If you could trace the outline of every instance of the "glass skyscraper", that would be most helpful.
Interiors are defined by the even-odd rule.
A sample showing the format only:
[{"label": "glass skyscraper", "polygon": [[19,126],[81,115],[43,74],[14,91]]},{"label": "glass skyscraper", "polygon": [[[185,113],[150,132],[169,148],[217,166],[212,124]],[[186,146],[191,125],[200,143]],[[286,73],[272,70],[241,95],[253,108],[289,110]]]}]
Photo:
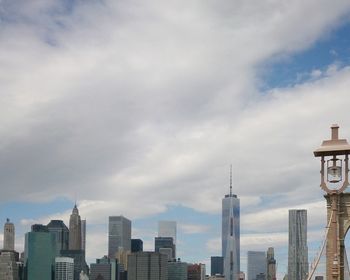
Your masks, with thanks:
[{"label": "glass skyscraper", "polygon": [[238,280],[240,271],[240,202],[236,195],[232,194],[232,177],[231,175],[230,193],[222,199],[222,254],[224,261],[224,275],[226,280]]},{"label": "glass skyscraper", "polygon": [[109,224],[108,247],[108,256],[111,258],[115,258],[116,254],[121,247],[125,251],[131,251],[131,221],[126,218],[122,216],[109,216]]},{"label": "glass skyscraper", "polygon": [[261,251],[248,251],[247,256],[248,256],[247,275],[247,280],[254,280],[261,279],[261,278],[265,279],[266,277],[267,264],[266,253]]},{"label": "glass skyscraper", "polygon": [[308,272],[308,258],[307,235],[307,210],[301,209],[294,210],[289,210],[289,236],[288,259],[288,279],[299,280],[306,279]]}]

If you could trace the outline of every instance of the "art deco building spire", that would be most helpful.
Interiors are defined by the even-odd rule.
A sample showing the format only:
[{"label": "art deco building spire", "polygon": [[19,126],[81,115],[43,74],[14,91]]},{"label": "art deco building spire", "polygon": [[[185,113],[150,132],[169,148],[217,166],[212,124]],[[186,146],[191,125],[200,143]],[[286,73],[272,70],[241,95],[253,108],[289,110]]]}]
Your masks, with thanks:
[{"label": "art deco building spire", "polygon": [[75,205],[70,216],[69,227],[69,249],[72,250],[81,250],[81,220],[78,209],[76,203],[75,204]]}]

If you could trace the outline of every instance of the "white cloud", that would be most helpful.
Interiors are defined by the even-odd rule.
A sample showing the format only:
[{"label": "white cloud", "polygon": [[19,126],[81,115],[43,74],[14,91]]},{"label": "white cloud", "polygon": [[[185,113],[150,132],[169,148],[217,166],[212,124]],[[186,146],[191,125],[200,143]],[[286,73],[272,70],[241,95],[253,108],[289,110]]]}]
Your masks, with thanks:
[{"label": "white cloud", "polygon": [[207,232],[210,228],[211,227],[207,225],[193,224],[178,224],[179,228],[183,233],[188,234],[196,234],[203,233]]}]

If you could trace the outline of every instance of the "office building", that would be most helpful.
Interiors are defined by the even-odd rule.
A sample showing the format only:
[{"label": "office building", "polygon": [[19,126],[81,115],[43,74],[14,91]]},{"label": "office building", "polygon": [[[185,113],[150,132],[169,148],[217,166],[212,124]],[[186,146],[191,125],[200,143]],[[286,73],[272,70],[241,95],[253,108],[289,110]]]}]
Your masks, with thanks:
[{"label": "office building", "polygon": [[74,261],[74,280],[79,280],[79,275],[81,272],[82,271],[88,274],[89,270],[89,269],[86,263],[85,256],[85,251],[81,250],[61,250],[61,252],[60,256],[63,257],[72,258]]},{"label": "office building", "polygon": [[276,280],[276,261],[274,257],[274,248],[270,247],[267,252],[267,267],[266,280]]},{"label": "office building", "polygon": [[62,220],[52,220],[47,224],[48,231],[54,234],[56,242],[56,247],[58,254],[56,255],[59,255],[61,250],[67,250],[69,246],[69,231],[67,227]]},{"label": "office building", "polygon": [[307,211],[303,209],[297,209],[295,210],[289,210],[289,235],[288,258],[288,279],[293,280],[303,280],[307,278],[308,272],[308,258],[307,235]]},{"label": "office building", "polygon": [[203,268],[203,264],[188,264],[187,270],[188,272],[188,280],[204,280],[205,278],[205,265]]},{"label": "office building", "polygon": [[262,276],[263,277],[266,278],[266,256],[265,252],[255,251],[248,251],[247,255],[248,255],[247,263],[248,261],[247,270],[247,280],[255,280],[259,279],[260,280]]},{"label": "office building", "polygon": [[86,251],[86,219],[82,220],[81,221],[81,249],[84,251]]},{"label": "office building", "polygon": [[25,238],[25,254],[24,259],[26,280],[35,280],[42,279],[49,280],[53,279],[54,275],[55,259],[57,252],[56,246],[56,242],[54,234],[49,232],[47,226],[41,225],[33,225],[31,232],[26,233]]},{"label": "office building", "polygon": [[158,224],[158,237],[172,237],[174,242],[175,245],[176,243],[177,232],[176,221],[159,221]]},{"label": "office building", "polygon": [[143,241],[140,239],[131,239],[131,251],[132,253],[137,252],[142,252],[143,250]]},{"label": "office building", "polygon": [[176,261],[168,262],[168,280],[187,280],[187,268],[188,264],[186,262],[182,262],[180,260]]},{"label": "office building", "polygon": [[11,251],[7,251],[3,250],[4,251],[0,251],[0,280],[19,280],[19,270],[17,265],[18,255],[17,253],[12,250]]},{"label": "office building", "polygon": [[211,275],[223,275],[223,257],[221,256],[212,256],[211,259]]},{"label": "office building", "polygon": [[122,216],[109,216],[109,224],[108,247],[108,258],[115,258],[118,251],[121,247],[125,251],[131,252],[131,221],[126,218]]},{"label": "office building", "polygon": [[153,252],[138,252],[136,253],[131,253],[128,257],[128,280],[168,280],[168,274],[167,257],[159,253]]},{"label": "office building", "polygon": [[175,245],[172,237],[155,237],[155,252],[157,252],[165,254],[168,256],[168,260],[172,260],[175,259]]},{"label": "office building", "polygon": [[238,280],[240,271],[240,202],[236,195],[232,193],[232,171],[231,169],[230,184],[230,193],[226,195],[222,200],[222,251],[224,263],[224,274],[226,280]]},{"label": "office building", "polygon": [[74,259],[66,257],[56,257],[55,260],[55,280],[74,280]]},{"label": "office building", "polygon": [[13,222],[12,224],[8,218],[4,226],[4,231],[3,248],[4,250],[13,251],[15,250],[14,245],[15,247],[15,228]]},{"label": "office building", "polygon": [[81,224],[81,220],[77,206],[78,205],[75,205],[70,216],[69,225],[69,250],[81,250],[82,248],[82,243],[81,236],[82,238]]},{"label": "office building", "polygon": [[106,256],[102,257],[104,258],[98,259],[97,259],[95,264],[91,264],[90,267],[90,280],[101,280],[99,279],[108,280],[118,280],[118,268],[117,263],[115,259],[110,259]]}]

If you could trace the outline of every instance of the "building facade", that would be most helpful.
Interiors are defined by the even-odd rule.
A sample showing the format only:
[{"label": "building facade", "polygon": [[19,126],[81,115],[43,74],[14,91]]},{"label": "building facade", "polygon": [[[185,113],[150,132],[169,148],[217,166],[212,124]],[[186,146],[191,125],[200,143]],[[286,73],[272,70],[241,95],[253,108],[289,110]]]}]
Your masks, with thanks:
[{"label": "building facade", "polygon": [[172,237],[155,237],[155,252],[167,254],[168,256],[168,260],[176,259],[175,258],[175,245]]},{"label": "building facade", "polygon": [[247,256],[247,280],[254,280],[261,279],[261,277],[267,278],[266,277],[266,253],[261,251],[248,251]]},{"label": "building facade", "polygon": [[176,248],[177,230],[177,225],[176,221],[168,221],[164,220],[158,222],[158,237],[171,237],[173,240],[173,245],[174,243],[173,250],[173,258],[176,258]]},{"label": "building facade", "polygon": [[289,235],[288,258],[288,279],[295,280],[301,280],[305,279],[308,274],[308,258],[307,235],[307,211],[304,209],[296,209],[294,210],[289,210]]},{"label": "building facade", "polygon": [[90,267],[91,268],[90,273],[90,280],[97,280],[101,279],[106,280],[118,280],[118,268],[117,263],[115,259],[110,259],[106,256],[102,257],[104,258],[98,259],[97,259],[95,264],[91,264]]},{"label": "building facade", "polygon": [[56,257],[55,260],[55,280],[74,280],[74,260],[73,258],[63,257]]},{"label": "building facade", "polygon": [[138,252],[136,253],[131,253],[128,257],[128,280],[168,280],[168,266],[167,257],[159,253],[153,252]]},{"label": "building facade", "polygon": [[238,280],[240,271],[240,202],[236,195],[232,194],[232,183],[230,189],[230,193],[222,199],[222,250],[224,265],[224,274],[226,280]]},{"label": "building facade", "polygon": [[266,280],[276,280],[276,261],[274,257],[274,248],[270,247],[267,252],[267,261],[266,259],[267,265],[267,271]]},{"label": "building facade", "polygon": [[0,251],[0,280],[19,280],[19,272],[16,259],[17,257],[16,253],[13,251],[6,251],[2,250],[4,251]]},{"label": "building facade", "polygon": [[86,251],[86,219],[82,220],[81,221],[81,249],[84,251]]},{"label": "building facade", "polygon": [[108,247],[108,254],[109,258],[115,258],[116,254],[121,247],[125,251],[131,251],[131,221],[123,216],[109,216],[109,224]]},{"label": "building facade", "polygon": [[140,239],[131,239],[131,251],[132,253],[137,252],[142,252],[143,250],[143,241]]},{"label": "building facade", "polygon": [[60,256],[63,257],[72,258],[74,261],[74,280],[79,280],[79,276],[82,271],[88,274],[89,270],[89,269],[86,263],[85,256],[85,251],[81,250],[61,250],[61,252]]},{"label": "building facade", "polygon": [[187,268],[188,264],[184,262],[178,261],[171,261],[173,262],[168,262],[168,280],[187,280]]},{"label": "building facade", "polygon": [[223,275],[223,266],[224,268],[223,261],[223,257],[221,256],[211,256],[211,276],[216,275]]},{"label": "building facade", "polygon": [[26,233],[25,238],[25,254],[24,259],[26,280],[36,280],[41,279],[50,280],[54,278],[55,257],[57,253],[55,235],[49,232],[47,227],[42,225],[33,225],[31,232]]},{"label": "building facade", "polygon": [[67,250],[69,246],[69,230],[62,220],[52,220],[48,223],[47,227],[49,231],[50,232],[54,234],[56,241],[56,248],[58,252],[58,256],[59,255],[61,250]]},{"label": "building facade", "polygon": [[77,206],[76,204],[73,209],[71,216],[70,214],[69,227],[69,250],[81,250],[82,248],[82,243],[81,236],[82,238],[81,224],[81,220]]},{"label": "building facade", "polygon": [[15,228],[13,222],[12,224],[8,218],[4,226],[4,230],[3,249],[5,250],[14,251],[15,249]]}]

